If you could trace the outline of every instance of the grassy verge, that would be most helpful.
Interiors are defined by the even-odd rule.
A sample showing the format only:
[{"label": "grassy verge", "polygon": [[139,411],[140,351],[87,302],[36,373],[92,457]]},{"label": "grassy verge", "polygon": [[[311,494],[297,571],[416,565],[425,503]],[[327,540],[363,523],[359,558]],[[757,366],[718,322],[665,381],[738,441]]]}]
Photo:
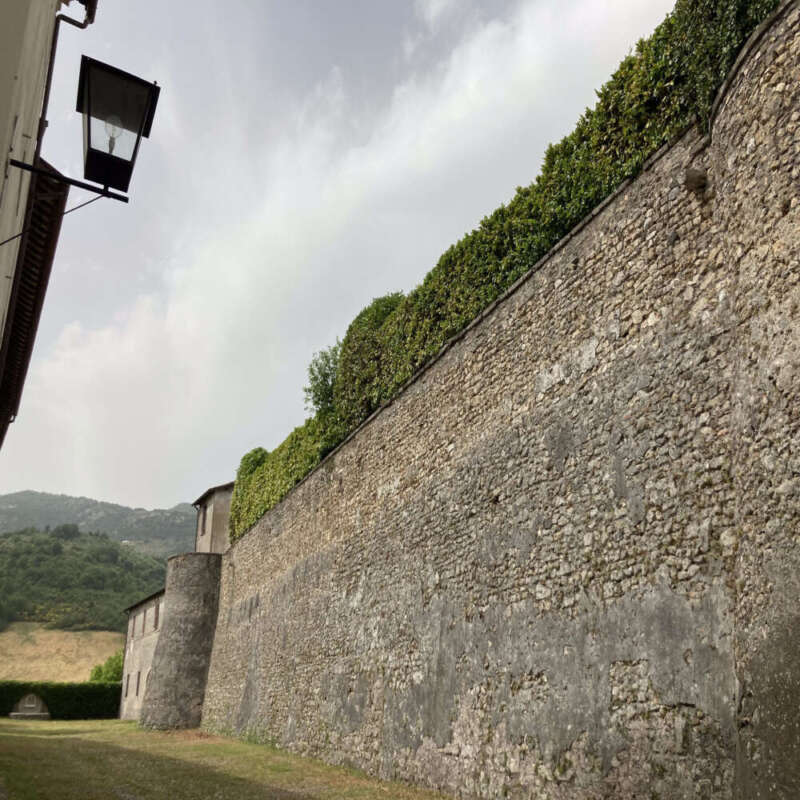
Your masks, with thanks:
[{"label": "grassy verge", "polygon": [[118,721],[28,722],[0,718],[0,799],[7,800],[244,800],[374,800],[434,800],[443,796],[399,784],[378,782],[355,770],[333,767],[268,747],[209,735],[199,731],[161,733],[141,730],[135,723]]}]

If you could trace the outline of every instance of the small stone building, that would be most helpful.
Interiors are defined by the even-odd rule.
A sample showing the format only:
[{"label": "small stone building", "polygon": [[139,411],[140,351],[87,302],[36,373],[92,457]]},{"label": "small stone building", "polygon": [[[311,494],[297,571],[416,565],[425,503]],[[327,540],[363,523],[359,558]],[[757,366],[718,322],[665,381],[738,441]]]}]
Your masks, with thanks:
[{"label": "small stone building", "polygon": [[[122,694],[120,712],[120,719],[140,720],[148,679],[153,667],[157,644],[167,616],[172,612],[186,621],[187,615],[187,603],[191,606],[191,597],[187,597],[185,591],[168,593],[165,588],[125,609],[129,616],[124,656]],[[232,493],[234,484],[229,483],[209,488],[193,504],[197,510],[197,526],[194,552],[204,554],[223,553],[229,548],[228,523]],[[173,556],[168,566],[168,571],[177,569],[187,556]],[[204,597],[197,597],[198,607],[204,604]]]},{"label": "small stone building", "polygon": [[193,504],[197,511],[197,524],[195,546],[195,552],[202,553],[223,553],[229,548],[228,524],[230,512],[230,507],[234,483],[229,483],[210,488],[199,497]]},{"label": "small stone building", "polygon": [[155,648],[163,621],[164,609],[164,589],[161,590],[126,609],[128,616],[128,624],[124,656],[120,718],[138,720],[140,713],[144,692],[151,669]]}]

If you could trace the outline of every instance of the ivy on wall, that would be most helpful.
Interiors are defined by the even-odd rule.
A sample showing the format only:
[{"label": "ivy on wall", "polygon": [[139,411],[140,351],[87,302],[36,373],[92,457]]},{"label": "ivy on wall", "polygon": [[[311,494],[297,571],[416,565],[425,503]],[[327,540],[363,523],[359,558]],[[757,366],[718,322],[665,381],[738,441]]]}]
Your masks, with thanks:
[{"label": "ivy on wall", "polygon": [[599,92],[597,104],[582,115],[572,133],[547,149],[541,173],[531,185],[518,189],[512,200],[481,221],[480,226],[447,250],[419,286],[405,296],[398,293],[374,300],[351,324],[341,344],[333,388],[333,404],[320,409],[271,453],[259,447],[244,456],[237,474],[230,515],[230,536],[234,541],[283,498],[331,450],[387,400],[452,337],[531,268],[576,225],[624,181],[638,173],[648,157],[694,122],[707,129],[714,98],[747,37],[777,6],[780,0],[679,0],[671,13],[648,39],[641,40]]}]

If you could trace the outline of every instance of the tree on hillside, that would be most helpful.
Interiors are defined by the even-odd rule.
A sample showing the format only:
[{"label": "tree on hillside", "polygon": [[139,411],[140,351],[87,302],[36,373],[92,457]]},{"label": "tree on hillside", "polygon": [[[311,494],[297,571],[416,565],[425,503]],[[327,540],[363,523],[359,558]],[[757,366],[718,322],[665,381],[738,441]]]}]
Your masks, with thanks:
[{"label": "tree on hillside", "polygon": [[75,525],[57,526],[49,532],[27,529],[0,535],[0,631],[10,621],[35,621],[45,623],[48,627],[66,630],[124,630],[126,621],[123,609],[138,599],[149,594],[163,586],[165,567],[160,560],[140,554],[109,539],[105,534],[79,531]]}]

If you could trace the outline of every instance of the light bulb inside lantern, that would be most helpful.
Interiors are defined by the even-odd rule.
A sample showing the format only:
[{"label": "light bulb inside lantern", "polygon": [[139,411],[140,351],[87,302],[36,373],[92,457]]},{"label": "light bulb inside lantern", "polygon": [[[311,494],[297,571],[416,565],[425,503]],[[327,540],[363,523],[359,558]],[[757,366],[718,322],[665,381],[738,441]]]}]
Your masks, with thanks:
[{"label": "light bulb inside lantern", "polygon": [[104,127],[109,138],[108,149],[109,154],[113,154],[115,141],[123,131],[122,121],[117,115],[110,115],[105,121]]}]

